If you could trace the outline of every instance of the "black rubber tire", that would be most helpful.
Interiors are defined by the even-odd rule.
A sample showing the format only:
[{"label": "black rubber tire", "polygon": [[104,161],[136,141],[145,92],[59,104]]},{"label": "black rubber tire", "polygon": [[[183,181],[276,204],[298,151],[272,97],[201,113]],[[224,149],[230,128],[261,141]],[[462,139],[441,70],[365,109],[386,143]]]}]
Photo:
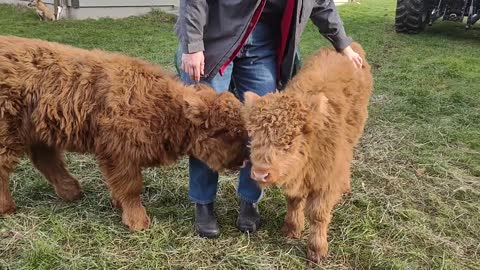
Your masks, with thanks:
[{"label": "black rubber tire", "polygon": [[423,0],[397,0],[397,4],[395,22],[395,28],[396,32],[401,33],[415,34],[420,32],[424,30],[429,21],[431,9],[427,1]]}]

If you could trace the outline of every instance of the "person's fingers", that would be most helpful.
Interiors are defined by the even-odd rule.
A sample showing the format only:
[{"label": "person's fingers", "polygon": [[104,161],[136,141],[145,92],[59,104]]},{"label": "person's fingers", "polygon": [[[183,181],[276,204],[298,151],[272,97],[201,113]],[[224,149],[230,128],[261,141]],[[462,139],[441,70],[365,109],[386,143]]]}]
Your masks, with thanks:
[{"label": "person's fingers", "polygon": [[200,67],[199,63],[192,66],[192,68],[194,81],[197,82],[200,80]]},{"label": "person's fingers", "polygon": [[359,67],[357,65],[356,59],[354,57],[350,57],[350,61],[353,63],[355,68]]},{"label": "person's fingers", "polygon": [[187,73],[190,78],[191,79],[196,82],[199,82],[202,75],[203,77],[204,73],[204,65],[203,52],[200,53],[202,54],[197,53],[191,54],[186,54],[182,55],[182,57],[181,68]]},{"label": "person's fingers", "polygon": [[190,66],[185,65],[184,70],[186,74],[187,74],[189,78],[193,78],[191,77],[191,73],[189,67]]},{"label": "person's fingers", "polygon": [[356,68],[361,68],[363,64],[362,61],[361,57],[358,55],[353,55],[351,58],[351,60],[354,64]]},{"label": "person's fingers", "polygon": [[354,62],[357,68],[361,68],[361,63],[359,58],[357,57],[355,57],[354,60]]},{"label": "person's fingers", "polygon": [[358,56],[358,61],[360,69],[363,65],[363,61],[362,57]]},{"label": "person's fingers", "polygon": [[187,68],[187,73],[192,81],[195,81],[193,67],[190,65],[188,65]]}]

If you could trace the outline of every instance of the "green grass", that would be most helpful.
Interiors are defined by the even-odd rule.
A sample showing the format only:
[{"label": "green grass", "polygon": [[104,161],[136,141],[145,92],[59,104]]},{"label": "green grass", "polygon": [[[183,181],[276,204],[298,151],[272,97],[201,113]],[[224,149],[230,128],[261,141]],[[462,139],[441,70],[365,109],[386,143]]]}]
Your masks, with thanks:
[{"label": "green grass", "polygon": [[[420,35],[409,36],[396,34],[393,28],[394,0],[365,0],[358,4],[345,5],[339,8],[348,33],[364,45],[373,68],[376,84],[366,133],[356,154],[353,172],[353,194],[342,202],[336,209],[329,233],[330,257],[320,265],[320,269],[480,269],[480,68],[480,30],[478,26],[466,33],[460,24],[439,22]],[[107,192],[93,158],[86,156],[68,155],[68,163],[71,170],[79,179],[85,191],[85,198],[75,203],[64,203],[56,197],[52,189],[25,159],[11,178],[11,187],[19,209],[15,216],[0,219],[0,269],[152,269],[156,268],[215,269],[300,269],[305,267],[305,240],[293,241],[280,236],[279,232],[286,209],[283,197],[278,189],[268,190],[260,206],[264,221],[263,229],[255,235],[244,235],[234,228],[238,204],[235,194],[235,175],[222,176],[218,197],[217,210],[223,233],[218,240],[201,239],[193,233],[193,208],[188,199],[188,174],[185,160],[173,168],[151,169],[145,171],[144,201],[153,223],[151,229],[138,233],[129,233],[122,225],[118,211],[112,209]],[[51,40],[86,48],[99,48],[120,52],[160,64],[173,71],[172,59],[176,44],[172,18],[156,12],[144,17],[113,20],[62,21],[53,23],[39,22],[32,10],[0,5],[0,33]],[[306,56],[319,47],[328,45],[310,24],[303,37],[302,52]]]}]

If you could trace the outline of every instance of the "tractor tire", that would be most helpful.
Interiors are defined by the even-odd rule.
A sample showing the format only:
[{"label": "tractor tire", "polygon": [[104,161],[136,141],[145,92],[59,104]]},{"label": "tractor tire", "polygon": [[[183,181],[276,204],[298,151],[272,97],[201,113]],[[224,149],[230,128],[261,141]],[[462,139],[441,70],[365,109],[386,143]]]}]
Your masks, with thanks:
[{"label": "tractor tire", "polygon": [[396,32],[401,33],[416,34],[424,30],[425,26],[428,24],[430,17],[431,10],[430,6],[427,1],[421,0],[397,0],[397,4],[395,22],[395,28]]}]

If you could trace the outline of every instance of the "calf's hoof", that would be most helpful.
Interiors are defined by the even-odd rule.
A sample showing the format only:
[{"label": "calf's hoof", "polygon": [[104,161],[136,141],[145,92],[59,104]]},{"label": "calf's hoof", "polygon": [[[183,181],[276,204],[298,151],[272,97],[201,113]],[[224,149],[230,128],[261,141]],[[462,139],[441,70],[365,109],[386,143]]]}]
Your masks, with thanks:
[{"label": "calf's hoof", "polygon": [[74,181],[69,181],[58,186],[54,188],[56,193],[63,201],[70,202],[78,200],[83,197],[83,193],[79,183],[78,184],[77,180],[72,180]]},{"label": "calf's hoof", "polygon": [[122,209],[121,204],[119,201],[120,200],[114,199],[112,197],[111,202],[111,203],[113,207],[118,209]]},{"label": "calf's hoof", "polygon": [[141,207],[143,208],[135,208],[129,209],[124,211],[122,215],[122,222],[127,226],[128,226],[131,231],[139,231],[147,229],[150,225],[151,222],[149,217],[146,213],[145,208]]},{"label": "calf's hoof", "polygon": [[282,233],[285,237],[293,239],[300,239],[302,235],[302,230],[297,228],[299,226],[293,226],[295,225],[285,222],[281,230]]},{"label": "calf's hoof", "polygon": [[327,257],[328,249],[328,244],[324,244],[326,245],[322,245],[318,248],[308,247],[307,253],[307,257],[309,260],[309,264],[312,265],[317,264],[323,260]]},{"label": "calf's hoof", "polygon": [[5,202],[0,202],[0,216],[2,216],[11,215],[15,213],[16,207],[15,203],[12,201],[7,201]]}]

